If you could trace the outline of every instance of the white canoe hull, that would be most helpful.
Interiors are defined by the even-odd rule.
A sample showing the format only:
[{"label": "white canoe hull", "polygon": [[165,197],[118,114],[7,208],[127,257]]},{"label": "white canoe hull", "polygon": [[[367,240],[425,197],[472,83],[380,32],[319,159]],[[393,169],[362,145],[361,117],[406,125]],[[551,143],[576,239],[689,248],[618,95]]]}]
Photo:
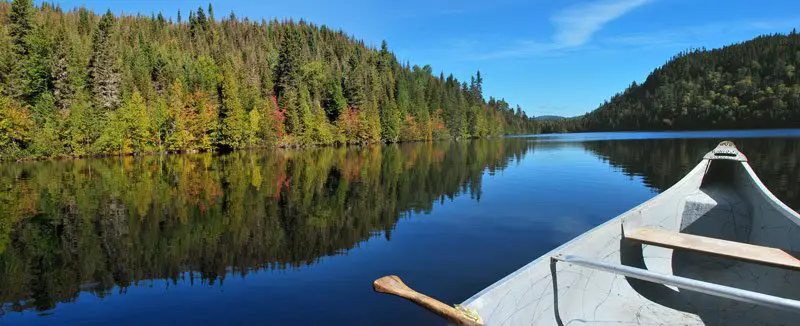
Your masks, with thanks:
[{"label": "white canoe hull", "polygon": [[793,251],[800,249],[800,216],[777,199],[761,182],[741,154],[736,152],[734,156],[715,157],[711,152],[697,166],[675,185],[652,199],[589,231],[542,256],[465,301],[462,305],[475,309],[487,325],[559,325],[592,324],[677,325],[787,325],[800,324],[800,312],[783,310],[686,290],[661,284],[642,281],[614,273],[563,262],[554,263],[550,257],[573,255],[611,264],[631,266],[666,275],[673,275],[794,300],[800,300],[800,271],[641,244],[633,244],[624,239],[623,231],[643,227],[661,229]]}]

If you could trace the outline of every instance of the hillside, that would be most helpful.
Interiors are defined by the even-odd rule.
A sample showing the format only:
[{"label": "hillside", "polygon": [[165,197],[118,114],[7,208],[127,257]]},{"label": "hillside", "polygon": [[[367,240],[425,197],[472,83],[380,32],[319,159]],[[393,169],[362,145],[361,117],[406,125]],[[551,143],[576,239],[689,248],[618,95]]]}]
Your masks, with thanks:
[{"label": "hillside", "polygon": [[533,118],[536,120],[544,121],[551,120],[559,120],[564,119],[566,118],[562,116],[552,115],[540,115],[542,116],[537,116]]},{"label": "hillside", "polygon": [[566,121],[564,129],[577,131],[678,130],[766,128],[800,128],[800,35],[793,31],[787,35],[778,34],[758,37],[749,41],[712,50],[701,49],[680,53],[661,67],[653,71],[641,85],[634,83],[622,93],[616,95],[597,109],[580,118]]},{"label": "hillside", "polygon": [[535,123],[519,110],[512,109],[504,100],[484,100],[480,72],[468,84],[441,73],[434,75],[432,68],[400,63],[384,42],[378,50],[344,33],[303,21],[253,21],[233,15],[217,18],[211,6],[177,14],[175,22],[159,13],[151,16],[114,16],[109,12],[101,17],[83,8],[67,11],[46,3],[36,8],[30,0],[16,0],[10,3],[0,1],[0,158],[140,153],[162,151],[205,151],[267,146],[292,146],[477,137],[530,132]]}]

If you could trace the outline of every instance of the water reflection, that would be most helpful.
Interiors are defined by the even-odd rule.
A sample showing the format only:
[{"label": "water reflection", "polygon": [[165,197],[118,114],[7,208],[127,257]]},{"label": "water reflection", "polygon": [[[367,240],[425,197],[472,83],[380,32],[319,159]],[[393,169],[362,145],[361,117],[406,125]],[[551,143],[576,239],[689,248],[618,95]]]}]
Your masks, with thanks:
[{"label": "water reflection", "polygon": [[390,238],[392,229],[403,213],[429,211],[434,203],[466,192],[479,198],[483,171],[502,169],[512,160],[519,159],[533,145],[520,141],[485,141],[374,146],[355,149],[325,148],[303,151],[263,152],[239,152],[221,156],[203,155],[178,155],[158,157],[133,157],[16,164],[5,164],[0,170],[0,302],[5,302],[4,308],[19,311],[29,309],[48,310],[56,303],[75,299],[82,289],[103,297],[116,285],[124,292],[126,287],[145,279],[169,279],[177,283],[185,271],[195,271],[202,283],[222,282],[228,273],[245,274],[254,269],[283,269],[312,264],[321,257],[342,253],[374,235]]},{"label": "water reflection", "polygon": [[[283,270],[315,265],[322,257],[343,254],[374,236],[390,237],[400,218],[413,212],[430,212],[435,205],[465,194],[480,201],[484,178],[520,161],[524,164],[492,179],[494,200],[480,211],[501,216],[504,220],[485,218],[448,236],[476,239],[471,249],[453,240],[448,250],[425,252],[427,243],[396,251],[394,259],[422,256],[424,261],[443,263],[420,267],[409,277],[426,280],[430,270],[450,266],[460,274],[447,280],[431,280],[431,284],[448,288],[443,294],[459,292],[459,300],[489,284],[542,253],[625,209],[607,203],[642,197],[640,182],[661,192],[676,182],[727,134],[697,139],[650,139],[644,134],[624,135],[622,141],[606,134],[550,137],[546,140],[515,138],[472,141],[373,146],[358,148],[323,148],[301,151],[276,151],[238,152],[220,156],[207,154],[114,158],[6,164],[0,165],[0,304],[0,311],[50,310],[59,302],[75,301],[82,290],[100,297],[157,279],[194,284],[219,284],[232,275],[246,275],[256,270]],[[800,205],[800,141],[796,138],[754,138],[734,139],[764,182],[778,197],[796,210]],[[366,285],[372,280],[352,277],[341,286],[365,291],[359,302],[373,298]],[[447,203],[451,214],[460,216],[476,207],[466,200]],[[371,276],[386,272],[378,261],[354,267]],[[466,272],[487,261],[494,262],[487,273]],[[454,224],[442,223],[430,232],[455,229]],[[589,197],[572,207],[569,195]],[[287,306],[304,306],[298,299],[285,301]],[[619,172],[638,177],[619,181]],[[564,234],[555,241],[546,240],[558,231]],[[390,253],[397,240],[379,251]]]},{"label": "water reflection", "polygon": [[[648,139],[593,141],[581,143],[590,151],[608,161],[611,165],[622,169],[625,174],[642,176],[646,184],[661,191],[666,190],[692,169],[706,153],[718,143],[721,138],[714,139]],[[747,155],[749,163],[762,181],[778,198],[795,210],[800,209],[800,144],[798,138],[728,138],[733,140],[739,149]]]}]

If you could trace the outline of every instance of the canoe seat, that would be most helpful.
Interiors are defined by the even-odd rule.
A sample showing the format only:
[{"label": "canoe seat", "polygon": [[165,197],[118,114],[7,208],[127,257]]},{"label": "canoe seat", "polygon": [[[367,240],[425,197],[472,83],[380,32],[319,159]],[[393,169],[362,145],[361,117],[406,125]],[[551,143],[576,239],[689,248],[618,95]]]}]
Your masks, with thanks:
[{"label": "canoe seat", "polygon": [[707,237],[652,228],[637,228],[631,232],[625,231],[624,238],[647,244],[668,248],[698,252],[755,263],[796,270],[800,270],[800,260],[794,255],[779,248],[767,247]]}]

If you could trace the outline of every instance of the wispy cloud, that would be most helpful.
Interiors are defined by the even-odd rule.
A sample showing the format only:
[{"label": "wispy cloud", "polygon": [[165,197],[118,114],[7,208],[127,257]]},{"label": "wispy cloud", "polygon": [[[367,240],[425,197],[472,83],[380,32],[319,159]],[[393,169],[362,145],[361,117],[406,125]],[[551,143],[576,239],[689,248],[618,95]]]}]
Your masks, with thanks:
[{"label": "wispy cloud", "polygon": [[553,26],[553,31],[549,38],[506,40],[498,44],[498,40],[502,40],[502,35],[478,35],[466,36],[448,44],[447,48],[468,60],[490,60],[512,58],[561,56],[571,52],[582,51],[625,52],[667,48],[677,50],[683,50],[694,47],[713,47],[723,45],[730,41],[719,36],[734,33],[754,36],[765,33],[788,32],[795,27],[800,27],[800,16],[796,15],[766,19],[741,19],[705,22],[699,25],[675,26],[659,30],[649,30],[645,32],[636,30],[598,37],[598,32],[610,23],[655,0],[595,0],[564,8],[551,14],[549,20]]},{"label": "wispy cloud", "polygon": [[623,48],[627,50],[663,48],[684,48],[707,46],[724,33],[750,33],[757,34],[781,32],[787,33],[791,29],[800,25],[800,17],[792,18],[777,18],[770,20],[743,20],[716,22],[710,22],[702,25],[678,27],[645,33],[637,33],[613,36],[599,41],[606,48],[614,49]]},{"label": "wispy cloud", "polygon": [[651,2],[651,0],[603,0],[599,1],[588,2],[568,7],[553,14],[550,18],[555,30],[551,40],[546,42],[526,40],[516,41],[514,45],[506,49],[485,54],[478,57],[478,59],[491,59],[522,56],[534,54],[552,54],[580,47],[588,43],[594,34],[601,30],[606,24],[625,15],[636,8]]},{"label": "wispy cloud", "polygon": [[602,29],[604,25],[622,16],[636,8],[648,3],[651,0],[616,0],[612,1],[604,1],[587,3],[570,7],[557,13],[551,17],[551,21],[556,28],[553,43],[562,47],[573,47],[582,45],[588,42],[595,33]]}]

